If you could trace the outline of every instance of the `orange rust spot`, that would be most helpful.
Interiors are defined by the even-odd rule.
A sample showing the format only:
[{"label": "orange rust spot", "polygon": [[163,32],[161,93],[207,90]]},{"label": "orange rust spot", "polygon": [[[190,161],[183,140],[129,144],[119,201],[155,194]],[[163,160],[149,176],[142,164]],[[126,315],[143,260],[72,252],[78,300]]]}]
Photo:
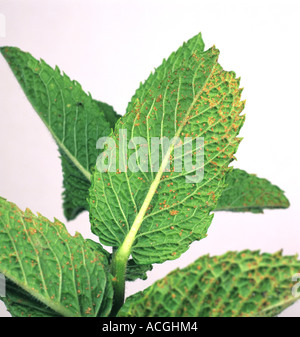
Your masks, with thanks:
[{"label": "orange rust spot", "polygon": [[90,307],[85,311],[86,314],[90,314],[92,310]]},{"label": "orange rust spot", "polygon": [[162,98],[162,95],[161,94],[157,97],[156,102],[160,102]]}]

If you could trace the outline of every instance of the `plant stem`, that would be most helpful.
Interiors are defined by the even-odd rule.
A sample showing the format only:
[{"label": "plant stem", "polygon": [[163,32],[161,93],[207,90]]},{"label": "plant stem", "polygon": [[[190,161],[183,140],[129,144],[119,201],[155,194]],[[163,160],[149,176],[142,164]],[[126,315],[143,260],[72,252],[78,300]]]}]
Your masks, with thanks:
[{"label": "plant stem", "polygon": [[114,300],[113,307],[111,313],[112,317],[116,315],[124,303],[125,287],[125,278],[127,262],[131,253],[131,250],[136,237],[138,231],[142,223],[150,203],[153,197],[160,182],[161,177],[166,166],[168,159],[173,148],[175,144],[172,144],[164,158],[161,166],[147,194],[142,206],[135,219],[129,231],[122,244],[119,248],[115,253],[113,257],[111,267],[113,277],[114,295]]},{"label": "plant stem", "polygon": [[124,255],[125,254],[120,254],[120,248],[113,256],[111,267],[112,275],[114,276],[113,281],[114,294],[114,298],[112,310],[110,316],[115,316],[119,313],[118,312],[124,303],[125,293],[125,279],[127,263],[130,253],[130,251],[128,254]]}]

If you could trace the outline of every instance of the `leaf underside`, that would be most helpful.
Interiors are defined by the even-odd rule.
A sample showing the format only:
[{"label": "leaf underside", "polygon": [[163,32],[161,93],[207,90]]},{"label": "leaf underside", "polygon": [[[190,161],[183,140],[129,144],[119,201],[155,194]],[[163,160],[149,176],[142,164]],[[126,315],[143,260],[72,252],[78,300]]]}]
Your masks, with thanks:
[{"label": "leaf underside", "polygon": [[6,297],[1,298],[5,304],[10,314],[14,317],[62,317],[62,315],[56,312],[35,298],[18,286],[8,279],[6,282]]},{"label": "leaf underside", "polygon": [[[61,75],[58,69],[54,70],[43,62],[36,60],[29,54],[12,47],[4,47],[0,50],[10,65],[25,93],[40,116],[46,117],[53,112],[55,121],[53,126],[46,124],[55,135],[60,133],[59,121],[61,117],[56,117],[58,111],[66,111],[66,102],[62,103],[62,99],[67,101],[73,84],[79,86],[78,91],[70,98],[73,104],[68,110],[69,129],[75,128],[75,117],[83,120],[84,116],[77,113],[81,107],[89,113],[102,125],[105,118],[107,130],[103,133],[108,135],[120,117],[110,105],[92,99],[92,110],[81,105],[83,98],[88,98],[76,81],[72,81],[65,75]],[[280,189],[271,185],[265,180],[253,176],[247,177],[246,173],[242,174],[241,170],[233,170],[227,177],[226,183],[230,186],[224,190],[215,211],[224,210],[239,212],[246,212],[261,213],[264,209],[285,208],[289,205],[287,200]],[[71,221],[80,213],[89,208],[87,200],[90,181],[66,154],[60,148],[64,180],[63,205],[66,218]],[[158,80],[163,79],[166,70],[161,65],[155,74],[151,74],[147,81],[140,87],[133,99],[138,98],[138,92],[149,90],[154,77]],[[53,78],[51,92],[47,90],[42,78],[33,71],[34,63]],[[84,165],[85,149],[84,145],[77,148],[76,159]],[[39,91],[51,102],[51,106],[40,103]],[[98,155],[97,150],[95,146],[89,148],[91,161]],[[188,50],[185,50],[184,56],[188,56]],[[75,132],[72,138],[76,139]],[[78,130],[77,135],[82,131]],[[62,98],[57,100],[57,96]]]},{"label": "leaf underside", "polygon": [[[96,141],[114,130],[112,137],[118,143],[121,129],[128,130],[128,141],[133,137],[146,137],[149,145],[151,137],[193,137],[204,137],[205,143],[204,179],[199,183],[186,183],[185,178],[195,172],[173,172],[174,151],[170,149],[171,165],[162,175],[147,208],[131,252],[132,258],[127,264],[126,280],[146,279],[152,263],[159,263],[178,258],[193,241],[204,238],[213,216],[211,210],[262,213],[263,209],[286,208],[290,205],[282,190],[267,181],[238,169],[228,169],[240,142],[237,136],[245,118],[240,115],[245,103],[240,101],[241,91],[234,72],[225,72],[218,63],[218,51],[214,47],[204,52],[204,45],[200,33],[173,53],[138,89],[129,104],[126,115],[121,119],[110,105],[95,100],[84,92],[79,84],[55,69],[14,47],[4,47],[0,49],[32,105],[55,139],[61,156],[64,180],[64,212],[68,220],[74,219],[81,211],[89,209],[93,232],[98,235],[102,244],[117,247],[121,245],[145,202],[147,194],[155,184],[156,172],[98,172],[94,167],[99,152],[96,148]],[[40,215],[34,215],[28,208],[25,212],[0,197],[0,243],[1,247],[0,270],[7,278],[6,297],[2,299],[13,316],[107,316],[111,310],[113,293],[108,263],[111,257],[100,245],[90,240],[84,240],[80,235],[70,236],[63,224],[56,220],[52,222]],[[128,298],[120,316],[275,316],[296,300],[291,294],[290,277],[300,270],[300,262],[294,257],[245,251],[240,253],[230,252],[220,257],[203,256],[187,268],[173,272],[144,291]],[[150,150],[147,155],[151,166],[152,154]],[[128,151],[128,157],[135,152],[136,148]]]},{"label": "leaf underside", "polygon": [[112,287],[110,275],[105,271],[106,257],[102,254],[92,249],[79,234],[73,237],[68,233],[64,225],[56,219],[53,223],[41,215],[34,215],[28,208],[24,213],[15,205],[0,197],[0,244],[1,248],[0,263],[0,271],[8,280],[7,296],[2,299],[14,316],[54,316],[84,316],[108,316],[112,305]]},{"label": "leaf underside", "polygon": [[214,211],[248,212],[257,213],[263,213],[263,209],[275,209],[280,208],[284,209],[289,207],[289,202],[280,188],[271,184],[268,180],[260,178],[253,174],[249,174],[241,169],[235,169],[227,175],[226,182],[229,185],[224,190],[219,200],[216,210]]},{"label": "leaf underside", "polygon": [[[96,170],[92,176],[92,185],[90,189],[90,218],[93,232],[99,236],[100,242],[105,245],[119,247],[128,233],[138,213],[147,201],[146,196],[150,189],[154,193],[149,203],[147,211],[143,216],[142,223],[131,252],[132,257],[137,264],[159,263],[177,258],[188,249],[191,242],[204,238],[213,216],[210,212],[214,209],[225,185],[225,175],[241,140],[236,137],[246,117],[240,115],[245,103],[240,101],[241,91],[234,72],[225,72],[217,62],[219,52],[214,47],[204,52],[204,45],[200,34],[190,40],[169,57],[149,78],[137,91],[129,105],[126,114],[117,122],[112,136],[118,145],[120,129],[127,129],[128,140],[133,137],[146,137],[149,145],[151,137],[165,137],[169,139],[177,135],[183,142],[183,137],[205,137],[204,179],[199,183],[186,183],[185,177],[196,172],[173,172],[174,153],[171,148],[171,158],[170,171],[165,171],[160,178],[157,188],[155,189],[156,172],[104,172]],[[116,157],[119,168],[119,148],[117,147]],[[137,150],[128,150],[128,158]],[[151,164],[152,154],[149,150],[148,159]]]},{"label": "leaf underside", "polygon": [[99,152],[96,148],[96,142],[100,137],[109,135],[115,122],[119,117],[110,105],[95,100],[83,91],[79,83],[71,80],[66,74],[62,74],[57,66],[54,70],[42,60],[39,60],[15,47],[2,47],[0,50],[32,105],[52,135],[58,145],[61,156],[64,181],[63,204],[65,216],[69,220],[73,219],[83,210],[88,208],[87,198],[90,181],[91,170],[94,166]]},{"label": "leaf underside", "polygon": [[172,272],[143,291],[128,297],[118,316],[141,317],[208,317],[275,316],[295,302],[300,297],[292,297],[291,280],[293,275],[300,271],[300,262],[296,256],[282,256],[281,252],[273,254],[255,252],[247,250],[242,252],[229,252],[221,256],[210,257],[203,256],[184,269],[178,269]]},{"label": "leaf underside", "polygon": [[90,186],[90,181],[86,179],[67,156],[62,152],[64,151],[59,151],[61,155],[61,159],[63,175],[63,184],[64,188],[63,195],[63,202],[64,214],[67,220],[72,220],[83,211],[88,210],[88,204],[87,200],[88,196],[88,190]]}]

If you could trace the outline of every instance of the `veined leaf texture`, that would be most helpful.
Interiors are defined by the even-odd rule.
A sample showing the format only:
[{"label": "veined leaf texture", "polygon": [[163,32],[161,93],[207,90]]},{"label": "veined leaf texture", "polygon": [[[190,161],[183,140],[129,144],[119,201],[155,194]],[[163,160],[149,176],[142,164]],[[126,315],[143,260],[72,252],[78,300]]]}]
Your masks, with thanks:
[{"label": "veined leaf texture", "polygon": [[[204,238],[213,216],[211,212],[216,206],[225,185],[225,179],[229,164],[232,160],[240,142],[237,135],[245,119],[241,112],[245,104],[240,100],[242,91],[239,87],[239,81],[233,72],[225,72],[218,62],[219,51],[213,47],[205,51],[201,35],[197,35],[182,46],[165,61],[136,92],[129,105],[125,116],[117,121],[112,137],[118,143],[121,130],[127,130],[128,138],[139,137],[147,137],[148,147],[153,137],[166,137],[170,139],[177,135],[183,142],[184,137],[205,137],[204,178],[200,183],[186,183],[185,177],[194,172],[177,172],[173,170],[174,153],[172,143],[166,152],[171,159],[170,170],[166,170],[161,160],[159,172],[136,172],[119,170],[115,172],[102,172],[95,170],[92,176],[92,185],[90,189],[90,217],[93,231],[104,245],[119,246],[139,220],[140,224],[131,252],[133,258],[137,264],[159,263],[177,258],[188,249],[191,242]],[[148,157],[150,164],[153,157],[149,149]],[[117,147],[116,158],[118,163],[120,149]],[[128,158],[136,151],[128,149]]]},{"label": "veined leaf texture", "polygon": [[221,256],[203,256],[187,267],[175,270],[143,291],[128,297],[119,315],[133,317],[266,317],[272,317],[277,315],[283,310],[295,302],[299,297],[293,297],[291,284],[292,276],[300,271],[300,262],[296,256],[283,256],[281,252],[272,254],[246,250],[241,252],[229,252]]}]

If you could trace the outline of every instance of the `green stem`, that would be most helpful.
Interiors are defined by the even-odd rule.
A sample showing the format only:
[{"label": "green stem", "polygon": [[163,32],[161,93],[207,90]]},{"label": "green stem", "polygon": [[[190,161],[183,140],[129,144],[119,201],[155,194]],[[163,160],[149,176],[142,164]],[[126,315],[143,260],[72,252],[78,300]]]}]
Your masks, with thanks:
[{"label": "green stem", "polygon": [[114,294],[114,298],[112,310],[110,316],[115,317],[118,313],[118,312],[124,303],[125,293],[125,281],[127,262],[129,258],[130,253],[127,255],[123,255],[119,253],[119,249],[113,256],[111,267],[112,275],[114,276],[113,281]]},{"label": "green stem", "polygon": [[[125,287],[125,278],[127,262],[131,253],[131,250],[135,240],[137,234],[144,219],[144,217],[148,209],[150,203],[160,183],[162,175],[164,171],[169,160],[170,155],[174,147],[176,140],[179,136],[183,127],[183,124],[178,130],[167,152],[162,161],[162,163],[154,180],[152,183],[144,201],[132,225],[122,244],[119,248],[114,255],[112,263],[112,273],[114,277],[114,302],[112,311],[112,315],[116,315],[124,303]],[[189,113],[191,108],[189,108],[188,113]]]},{"label": "green stem", "polygon": [[[131,253],[131,250],[137,234],[144,219],[144,217],[148,209],[150,203],[157,189],[164,171],[169,161],[170,155],[174,148],[176,142],[188,120],[192,109],[202,92],[200,91],[194,98],[193,102],[187,111],[183,122],[177,131],[168,150],[163,159],[160,167],[156,176],[152,183],[144,201],[133,223],[122,244],[114,255],[112,263],[112,273],[114,277],[114,302],[112,311],[112,315],[116,315],[124,303],[125,287],[125,278],[127,262]],[[212,75],[210,74],[206,81]],[[204,88],[205,83],[203,85]]]},{"label": "green stem", "polygon": [[156,191],[165,168],[169,157],[174,145],[172,144],[164,158],[161,166],[147,194],[142,206],[135,219],[129,231],[122,244],[116,252],[113,257],[111,268],[112,274],[114,277],[113,281],[114,291],[114,302],[111,314],[113,316],[117,315],[118,312],[124,303],[125,291],[125,278],[127,262],[131,253],[131,250],[136,237],[138,231],[142,223],[150,203]]}]

